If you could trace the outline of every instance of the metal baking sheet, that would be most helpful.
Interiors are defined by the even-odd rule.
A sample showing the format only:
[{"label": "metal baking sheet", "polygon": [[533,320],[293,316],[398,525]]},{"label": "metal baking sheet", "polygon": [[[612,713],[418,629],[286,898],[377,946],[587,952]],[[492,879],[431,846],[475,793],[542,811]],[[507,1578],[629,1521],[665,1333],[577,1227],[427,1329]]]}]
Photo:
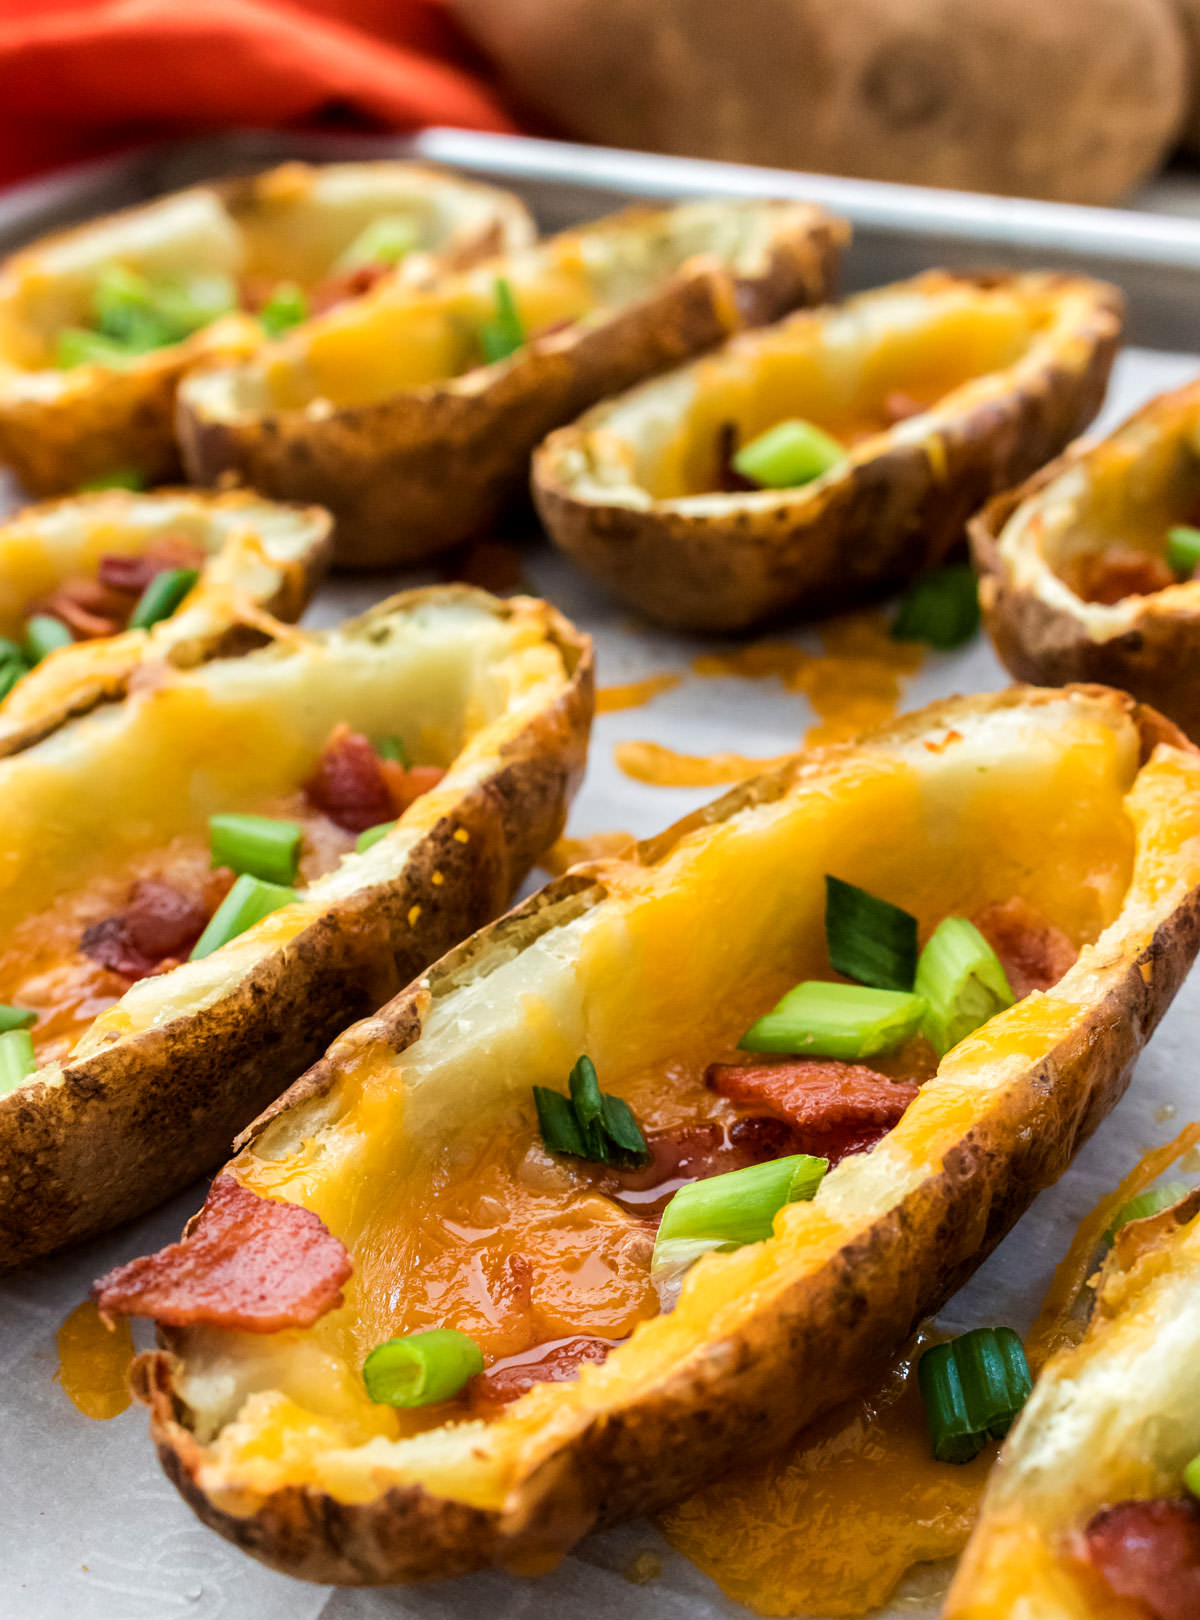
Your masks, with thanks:
[{"label": "metal baking sheet", "polygon": [[[0,1279],[0,1612],[4,1620],[169,1620],[464,1620],[553,1620],[572,1612],[598,1620],[719,1620],[748,1615],[642,1522],[589,1538],[553,1573],[535,1582],[488,1574],[416,1590],[343,1591],[303,1585],[255,1565],[198,1523],[159,1472],[139,1409],[102,1424],[78,1415],[56,1382],[55,1332],[99,1272],[175,1237],[203,1196],[197,1184],[151,1216],[78,1250]],[[1134,288],[1140,343],[1121,357],[1101,424],[1112,424],[1143,400],[1200,372],[1181,287],[1200,292],[1200,226],[1187,221],[1139,221],[1126,241],[1126,216],[867,185],[434,131],[404,148],[489,175],[524,192],[547,226],[594,214],[638,196],[794,191],[854,215],[860,232],[851,275],[857,285],[954,258],[1086,263]],[[707,644],[638,627],[544,544],[533,540],[526,561],[531,584],[596,636],[601,685],[623,683],[670,669],[685,679],[650,705],[599,716],[587,776],[569,822],[575,836],[617,828],[646,836],[711,797],[712,791],[654,788],[626,779],[613,764],[613,745],[622,739],[649,738],[696,754],[725,749],[766,757],[798,747],[814,718],[805,699],[770,681],[697,678],[690,662]],[[1190,1073],[1200,1029],[1200,979],[1192,977],[1145,1054],[1129,1095],[1058,1185],[1041,1196],[1025,1219],[942,1315],[951,1331],[986,1320],[1026,1327],[1077,1220],[1149,1149],[1199,1112]],[[37,185],[0,201],[0,247],[72,217],[129,202],[185,180],[300,155],[332,155],[331,144],[258,136],[142,154]],[[905,708],[954,692],[997,689],[1007,679],[982,638],[962,653],[931,656],[904,687]],[[334,582],[321,593],[308,622],[326,624],[422,577],[394,575]],[[886,1620],[933,1620],[948,1571],[934,1564],[915,1571],[881,1615]],[[648,1551],[660,1561],[662,1573],[644,1585],[633,1582],[635,1560]],[[816,649],[814,631],[794,638]]]}]

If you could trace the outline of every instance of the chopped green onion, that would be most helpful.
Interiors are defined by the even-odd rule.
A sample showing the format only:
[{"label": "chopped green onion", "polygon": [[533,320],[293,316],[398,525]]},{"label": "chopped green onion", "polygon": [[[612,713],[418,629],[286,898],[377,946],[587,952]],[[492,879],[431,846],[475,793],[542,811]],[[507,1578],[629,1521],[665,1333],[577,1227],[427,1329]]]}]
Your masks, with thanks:
[{"label": "chopped green onion", "polygon": [[738,1044],[744,1050],[831,1058],[852,1061],[893,1049],[917,1032],[927,1007],[919,995],[854,985],[806,981],[785,994],[776,1006],[747,1030]]},{"label": "chopped green onion", "polygon": [[301,288],[293,282],[284,281],[277,284],[257,312],[257,318],[269,337],[276,338],[307,319],[309,314],[309,303]]},{"label": "chopped green onion", "polygon": [[495,280],[493,293],[495,308],[494,318],[484,323],[480,330],[480,339],[486,364],[492,364],[508,358],[526,343],[526,334],[510,283],[507,278],[499,277]]},{"label": "chopped green onion", "polygon": [[77,327],[68,327],[59,332],[56,340],[55,363],[59,369],[65,370],[88,364],[121,369],[137,356],[133,351],[98,333]]},{"label": "chopped green onion", "polygon": [[396,825],[397,821],[393,820],[378,824],[363,831],[356,840],[356,852],[361,854],[366,852],[387,835]]},{"label": "chopped green onion", "polygon": [[778,423],[742,447],[731,458],[732,467],[745,478],[766,488],[786,488],[802,486],[819,478],[846,459],[846,451],[838,441],[810,422],[798,418]]},{"label": "chopped green onion", "polygon": [[918,1380],[936,1461],[959,1464],[969,1462],[981,1451],[988,1438],[1003,1439],[1031,1393],[1032,1381],[1020,1337],[1009,1327],[976,1329],[946,1344],[934,1346],[923,1354],[918,1366]]},{"label": "chopped green onion", "polygon": [[255,815],[228,813],[209,817],[210,845],[214,866],[229,866],[238,874],[246,873],[273,883],[289,885],[295,882],[303,828],[298,823]]},{"label": "chopped green onion", "polygon": [[233,278],[221,272],[202,272],[191,274],[181,279],[170,279],[151,287],[152,308],[169,334],[169,341],[178,341],[211,324],[237,307],[238,289]]},{"label": "chopped green onion", "polygon": [[357,234],[332,266],[332,273],[339,274],[354,270],[366,265],[398,263],[417,247],[421,235],[413,218],[397,214],[385,214],[374,219]]},{"label": "chopped green onion", "polygon": [[998,957],[979,930],[966,917],[945,917],[923,948],[917,967],[914,990],[928,1004],[923,1030],[941,1056],[999,1012],[1014,1004],[1015,998]]},{"label": "chopped green onion", "polygon": [[144,474],[136,468],[119,468],[79,484],[78,489],[80,493],[95,492],[113,489],[120,489],[135,492],[142,492],[146,487],[146,479]]},{"label": "chopped green onion", "polygon": [[28,666],[23,659],[6,659],[0,665],[0,700],[7,696],[20,679],[28,672]]},{"label": "chopped green onion", "polygon": [[32,1039],[27,1029],[11,1028],[0,1036],[0,1097],[16,1090],[37,1068],[37,1064]]},{"label": "chopped green onion", "polygon": [[363,1365],[363,1379],[368,1396],[374,1402],[407,1409],[436,1404],[456,1397],[471,1378],[484,1370],[484,1358],[477,1343],[467,1335],[456,1330],[442,1328],[390,1339],[371,1351]]},{"label": "chopped green onion", "polygon": [[234,938],[239,936],[265,917],[298,899],[295,889],[263,881],[247,874],[239,876],[206,927],[191,954],[190,960],[198,960],[207,956]]},{"label": "chopped green onion", "polygon": [[28,619],[25,628],[25,648],[29,662],[36,664],[52,652],[73,644],[75,638],[68,626],[56,617],[40,614]]},{"label": "chopped green onion", "polygon": [[1193,1496],[1200,1497],[1200,1456],[1196,1456],[1185,1468],[1184,1473],[1184,1485]]},{"label": "chopped green onion", "polygon": [[404,742],[400,737],[392,735],[383,738],[374,745],[375,751],[379,757],[394,762],[398,763],[406,768],[412,763]]},{"label": "chopped green onion", "polygon": [[1167,558],[1169,565],[1176,574],[1190,578],[1200,564],[1200,528],[1185,525],[1173,526],[1168,532],[1167,543]]},{"label": "chopped green onion", "polygon": [[890,631],[891,637],[897,640],[923,642],[939,650],[953,650],[975,636],[981,623],[976,578],[970,566],[963,564],[934,571],[917,580],[903,597]]},{"label": "chopped green onion", "polygon": [[15,1030],[29,1029],[37,1022],[37,1012],[10,1004],[0,1004],[0,1034]]},{"label": "chopped green onion", "polygon": [[582,1158],[588,1157],[583,1135],[570,1099],[545,1087],[533,1086],[533,1092],[540,1133],[548,1151]]},{"label": "chopped green onion", "polygon": [[775,1215],[786,1203],[812,1200],[829,1165],[826,1159],[800,1153],[692,1182],[680,1188],[665,1206],[655,1243],[705,1240],[738,1247],[768,1239],[772,1234]]},{"label": "chopped green onion", "polygon": [[902,909],[834,876],[826,875],[825,923],[827,946],[831,964],[836,971],[869,987],[898,991],[912,991],[918,956],[918,927],[916,918]]},{"label": "chopped green onion", "polygon": [[1103,1241],[1111,1243],[1119,1231],[1129,1223],[1156,1215],[1169,1208],[1192,1190],[1183,1182],[1168,1182],[1159,1187],[1146,1190],[1132,1198],[1119,1209],[1104,1235]]},{"label": "chopped green onion", "polygon": [[569,1076],[570,1100],[543,1087],[533,1088],[543,1142],[550,1151],[569,1154],[599,1163],[632,1166],[648,1163],[651,1156],[644,1137],[631,1110],[622,1099],[604,1094],[600,1090],[594,1065],[586,1053],[578,1059]]},{"label": "chopped green onion", "polygon": [[129,629],[147,629],[172,615],[195,585],[199,577],[199,570],[180,568],[166,570],[158,574],[147,584],[129,620]]},{"label": "chopped green onion", "polygon": [[25,662],[25,655],[23,647],[20,642],[10,637],[0,636],[0,663],[19,662]]},{"label": "chopped green onion", "polygon": [[92,328],[72,326],[58,333],[57,364],[65,368],[87,363],[121,367],[139,356],[183,340],[236,307],[237,290],[232,278],[220,272],[204,272],[154,283],[138,271],[119,264],[105,266],[98,275],[91,299]]}]

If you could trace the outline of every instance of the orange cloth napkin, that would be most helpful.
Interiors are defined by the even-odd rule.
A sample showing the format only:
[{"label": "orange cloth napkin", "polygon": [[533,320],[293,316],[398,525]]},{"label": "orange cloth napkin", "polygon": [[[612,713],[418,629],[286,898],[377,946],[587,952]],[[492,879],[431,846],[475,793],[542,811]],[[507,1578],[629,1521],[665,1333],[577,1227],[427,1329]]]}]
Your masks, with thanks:
[{"label": "orange cloth napkin", "polygon": [[233,127],[321,127],[408,130],[433,122],[485,130],[512,129],[510,117],[436,0],[0,0],[0,184],[60,163],[89,158],[131,143]]}]

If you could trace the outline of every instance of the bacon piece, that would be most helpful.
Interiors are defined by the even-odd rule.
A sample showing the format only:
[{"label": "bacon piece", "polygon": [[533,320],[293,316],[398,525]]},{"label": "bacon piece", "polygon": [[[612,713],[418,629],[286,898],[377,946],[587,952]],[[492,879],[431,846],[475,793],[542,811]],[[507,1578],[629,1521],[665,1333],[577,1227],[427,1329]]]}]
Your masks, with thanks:
[{"label": "bacon piece", "polygon": [[790,1060],[782,1062],[740,1065],[711,1064],[705,1077],[710,1088],[733,1101],[764,1107],[792,1128],[797,1145],[790,1150],[829,1158],[831,1165],[852,1153],[864,1151],[884,1136],[899,1120],[920,1089],[915,1085],[892,1080],[864,1066],[821,1060]]},{"label": "bacon piece", "polygon": [[649,1134],[646,1142],[652,1158],[648,1164],[634,1169],[607,1168],[600,1176],[597,1187],[630,1213],[640,1216],[659,1215],[671,1197],[682,1185],[797,1152],[791,1127],[777,1118],[761,1115],[730,1121],[707,1121]]},{"label": "bacon piece", "polygon": [[915,397],[901,390],[893,390],[886,395],[883,402],[882,411],[884,418],[889,425],[894,425],[920,414],[929,408]]},{"label": "bacon piece", "polygon": [[718,429],[716,443],[716,472],[713,487],[720,492],[735,492],[754,491],[761,487],[758,483],[739,472],[732,461],[739,447],[737,425],[732,422],[724,422]]},{"label": "bacon piece", "polygon": [[1140,1602],[1153,1620],[1195,1620],[1200,1614],[1200,1505],[1186,1498],[1162,1498],[1151,1500],[1126,1500],[1102,1511],[1093,1518],[1084,1533],[1085,1555],[1094,1568],[1103,1576],[1114,1595]]},{"label": "bacon piece", "polygon": [[80,942],[81,952],[101,965],[133,981],[156,971],[165,959],[187,957],[206,926],[213,907],[161,880],[143,879],[133,884],[127,909],[87,928]]},{"label": "bacon piece", "polygon": [[1098,552],[1081,554],[1075,561],[1071,583],[1077,595],[1092,603],[1112,605],[1130,596],[1153,594],[1175,583],[1177,578],[1165,560],[1135,548],[1117,544]]},{"label": "bacon piece", "polygon": [[321,314],[341,302],[361,296],[372,289],[393,267],[385,262],[367,262],[346,271],[329,276],[312,290],[309,302],[312,315]]},{"label": "bacon piece", "polygon": [[[185,535],[168,532],[160,536],[141,554],[104,554],[99,560],[97,575],[100,585],[112,591],[137,598],[157,575],[170,569],[199,567],[207,557],[204,548]],[[126,622],[134,604],[129,602],[124,608],[122,623]]]},{"label": "bacon piece", "polygon": [[87,578],[69,578],[48,595],[29,604],[29,615],[44,614],[55,617],[68,627],[77,641],[113,635],[126,624],[131,610],[130,604],[120,595],[107,588],[102,582]]},{"label": "bacon piece", "polygon": [[1019,999],[1033,991],[1050,989],[1074,964],[1079,954],[1066,934],[1046,920],[1040,912],[1018,896],[1004,902],[992,904],[975,914],[972,920],[999,958],[1015,996]]},{"label": "bacon piece", "polygon": [[418,798],[438,785],[447,773],[436,766],[418,765],[405,767],[394,761],[380,759],[380,765],[397,814],[403,813]]},{"label": "bacon piece", "polygon": [[603,1363],[612,1347],[611,1341],[585,1336],[580,1336],[537,1345],[525,1352],[502,1360],[472,1379],[466,1391],[472,1410],[489,1410],[511,1403],[539,1383],[568,1381],[574,1378],[583,1363]]},{"label": "bacon piece", "polygon": [[394,818],[396,810],[380,760],[366,737],[340,723],[334,730],[313,776],[305,786],[305,794],[311,805],[347,831],[357,833]]},{"label": "bacon piece", "polygon": [[341,1287],[354,1269],[348,1252],[315,1213],[299,1205],[261,1197],[227,1174],[217,1177],[193,1229],[182,1241],[114,1269],[95,1283],[90,1292],[105,1320],[118,1315],[152,1317],[161,1324],[182,1327],[200,1324],[254,1333],[269,1333],[311,1325],[342,1302]]}]

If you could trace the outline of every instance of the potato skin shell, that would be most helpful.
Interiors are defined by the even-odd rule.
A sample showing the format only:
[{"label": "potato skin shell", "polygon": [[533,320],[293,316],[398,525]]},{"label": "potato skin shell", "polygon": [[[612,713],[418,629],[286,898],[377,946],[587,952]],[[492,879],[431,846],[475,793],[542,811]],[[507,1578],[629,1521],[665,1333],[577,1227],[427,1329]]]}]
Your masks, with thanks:
[{"label": "potato skin shell", "polygon": [[[628,1409],[599,1418],[517,1489],[504,1512],[489,1513],[412,1488],[394,1488],[369,1504],[347,1504],[302,1486],[277,1491],[254,1513],[242,1517],[217,1507],[197,1481],[202,1454],[174,1390],[170,1348],[144,1355],[135,1365],[135,1391],[150,1405],[152,1433],[163,1468],[202,1520],[259,1561],[318,1583],[375,1584],[453,1576],[497,1564],[519,1574],[545,1570],[588,1530],[667,1506],[751,1455],[773,1451],[805,1424],[879,1375],[918,1321],[949,1298],[1040,1192],[1055,1179],[1124,1092],[1134,1062],[1184,978],[1200,944],[1200,890],[1193,890],[1072,1030],[898,1207],[789,1291],[741,1332],[714,1343]],[[524,919],[591,886],[583,872],[561,878],[498,925],[519,932]],[[420,1032],[419,986],[386,1010],[386,1038],[400,1050]],[[1176,730],[1150,710],[1138,713],[1145,755],[1159,739],[1186,746]],[[770,788],[770,775],[733,792],[701,816],[716,821]],[[331,1083],[327,1059],[269,1111],[268,1118]],[[447,969],[471,947],[454,952]]]},{"label": "potato skin shell", "polygon": [[572,672],[564,692],[504,747],[493,770],[421,839],[397,880],[365,888],[332,905],[281,952],[272,952],[215,1004],[65,1066],[62,1086],[30,1085],[0,1100],[0,1271],[109,1228],[156,1205],[180,1187],[222,1161],[234,1136],[320,1054],[339,1031],[374,1010],[445,952],[503,910],[530,867],[559,834],[584,767],[593,705],[593,661],[590,642],[548,608],[548,621]]},{"label": "potato skin shell", "polygon": [[[589,431],[589,416],[551,436],[534,456],[534,502],[552,540],[590,576],[658,624],[683,631],[735,633],[780,619],[833,613],[893,589],[942,562],[964,538],[967,522],[987,499],[1044,464],[1081,431],[1100,409],[1121,335],[1121,308],[1115,293],[1097,309],[1082,361],[1055,358],[1033,379],[958,413],[936,432],[940,449],[935,462],[924,443],[898,443],[830,480],[794,510],[785,503],[759,508],[736,502],[725,513],[700,516],[657,506],[646,510],[576,498],[558,469]],[[982,281],[1001,286],[1007,278],[999,274]]]},{"label": "potato skin shell", "polygon": [[417,563],[487,529],[525,490],[530,453],[546,434],[598,400],[713,347],[728,335],[735,310],[745,325],[762,325],[798,305],[819,303],[832,291],[846,234],[841,222],[825,215],[804,238],[777,244],[761,277],[736,281],[720,268],[680,273],[657,295],[590,330],[549,335],[530,344],[519,361],[476,386],[433,386],[315,418],[299,410],[236,421],[216,420],[193,410],[185,394],[178,402],[177,431],[190,478],[209,486],[232,479],[266,493],[323,505],[335,513],[335,562],[341,567],[366,569]]},{"label": "potato skin shell", "polygon": [[1195,613],[1168,613],[1148,607],[1135,616],[1127,632],[1104,641],[1094,641],[1079,618],[1047,602],[1033,590],[1017,586],[998,548],[999,536],[1017,508],[1078,462],[1082,452],[1072,452],[1050,465],[1019,488],[993,499],[969,525],[971,553],[979,578],[979,598],[986,628],[998,657],[1014,678],[1050,686],[1089,681],[1118,687],[1168,716],[1194,741],[1200,741],[1200,619]]}]

